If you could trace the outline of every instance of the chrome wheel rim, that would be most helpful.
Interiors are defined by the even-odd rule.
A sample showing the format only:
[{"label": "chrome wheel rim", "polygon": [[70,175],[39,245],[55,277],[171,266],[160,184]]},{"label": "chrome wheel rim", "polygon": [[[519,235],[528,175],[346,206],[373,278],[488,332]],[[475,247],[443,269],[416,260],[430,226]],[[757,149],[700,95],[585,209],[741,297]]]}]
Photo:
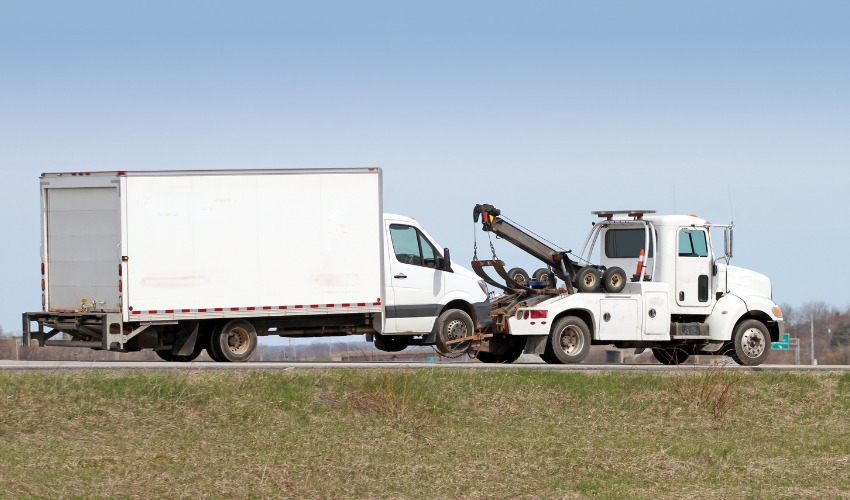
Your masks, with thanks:
[{"label": "chrome wheel rim", "polygon": [[584,343],[584,337],[581,330],[577,326],[569,325],[562,331],[560,339],[560,346],[564,353],[568,355],[573,355],[582,350]]},{"label": "chrome wheel rim", "polygon": [[764,353],[766,346],[766,341],[764,333],[757,328],[750,328],[742,334],[741,347],[745,355],[750,358],[756,358]]}]

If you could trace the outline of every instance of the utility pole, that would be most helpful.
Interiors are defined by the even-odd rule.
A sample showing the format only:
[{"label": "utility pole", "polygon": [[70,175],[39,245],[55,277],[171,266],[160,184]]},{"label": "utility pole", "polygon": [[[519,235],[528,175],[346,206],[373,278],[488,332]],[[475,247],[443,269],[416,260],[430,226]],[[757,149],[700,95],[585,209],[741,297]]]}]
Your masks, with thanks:
[{"label": "utility pole", "polygon": [[813,315],[810,315],[810,322],[811,344],[811,365],[816,365],[815,353],[814,334],[814,330]]}]

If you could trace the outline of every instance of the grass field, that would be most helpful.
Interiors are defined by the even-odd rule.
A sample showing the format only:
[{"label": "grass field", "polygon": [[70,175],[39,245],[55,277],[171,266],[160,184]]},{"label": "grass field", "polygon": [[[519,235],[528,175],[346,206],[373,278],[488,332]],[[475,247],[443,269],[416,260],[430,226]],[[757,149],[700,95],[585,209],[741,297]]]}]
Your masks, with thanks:
[{"label": "grass field", "polygon": [[5,497],[355,497],[573,497],[850,498],[850,375],[791,374],[684,370],[676,373],[576,373],[529,371],[436,370],[335,370],[208,372],[22,372],[0,373],[0,496]]}]

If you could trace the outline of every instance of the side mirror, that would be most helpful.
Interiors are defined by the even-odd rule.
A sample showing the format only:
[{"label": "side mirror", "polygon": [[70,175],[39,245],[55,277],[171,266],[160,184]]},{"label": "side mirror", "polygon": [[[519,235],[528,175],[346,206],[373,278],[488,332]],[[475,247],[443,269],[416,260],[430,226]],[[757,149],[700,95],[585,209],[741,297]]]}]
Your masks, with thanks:
[{"label": "side mirror", "polygon": [[733,254],[733,227],[726,227],[724,231],[724,252],[727,262],[732,258]]},{"label": "side mirror", "polygon": [[448,248],[444,248],[444,254],[441,263],[442,264],[439,268],[444,271],[449,272],[453,272],[451,266],[451,262],[450,251]]}]

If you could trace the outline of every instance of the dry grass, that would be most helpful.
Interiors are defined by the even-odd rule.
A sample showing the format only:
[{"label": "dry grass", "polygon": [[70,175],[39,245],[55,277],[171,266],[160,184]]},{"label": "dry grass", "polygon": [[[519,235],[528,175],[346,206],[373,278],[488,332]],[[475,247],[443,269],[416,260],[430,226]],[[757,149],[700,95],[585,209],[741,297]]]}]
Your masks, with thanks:
[{"label": "dry grass", "polygon": [[523,371],[434,371],[155,372],[123,374],[109,372],[51,373],[0,373],[0,497],[126,497],[133,498],[360,497],[579,498],[592,496],[642,498],[742,497],[832,498],[850,495],[850,378],[846,375],[802,375],[681,371],[673,375],[632,373],[588,374]]}]

